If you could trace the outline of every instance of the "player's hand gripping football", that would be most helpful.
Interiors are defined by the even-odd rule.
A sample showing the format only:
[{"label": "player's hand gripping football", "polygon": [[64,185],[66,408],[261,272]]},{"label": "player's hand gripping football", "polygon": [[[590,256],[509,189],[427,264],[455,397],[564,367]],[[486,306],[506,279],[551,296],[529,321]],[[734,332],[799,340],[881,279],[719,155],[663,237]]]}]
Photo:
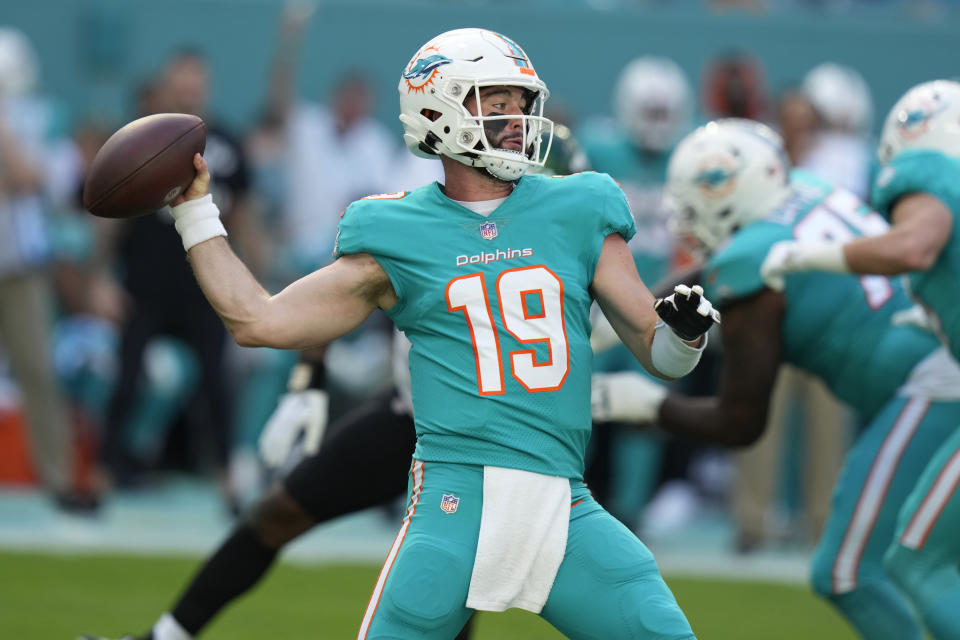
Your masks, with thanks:
[{"label": "player's hand gripping football", "polygon": [[198,152],[193,158],[193,164],[196,171],[196,175],[194,179],[184,192],[175,198],[170,204],[171,207],[179,205],[189,200],[194,200],[203,197],[209,193],[209,186],[211,178],[206,161]]},{"label": "player's hand gripping football", "polygon": [[673,293],[666,297],[657,299],[654,308],[663,321],[682,339],[686,341],[695,341],[714,325],[720,323],[720,313],[714,309],[709,300],[703,296],[703,289],[698,284],[691,287],[684,285],[676,285]]},{"label": "player's hand gripping football", "polygon": [[328,395],[324,390],[308,388],[300,391],[293,391],[283,394],[276,409],[265,425],[259,440],[260,454],[265,464],[271,468],[280,468],[288,463],[295,448],[301,449],[304,456],[315,454],[318,450],[327,424],[328,412]]}]

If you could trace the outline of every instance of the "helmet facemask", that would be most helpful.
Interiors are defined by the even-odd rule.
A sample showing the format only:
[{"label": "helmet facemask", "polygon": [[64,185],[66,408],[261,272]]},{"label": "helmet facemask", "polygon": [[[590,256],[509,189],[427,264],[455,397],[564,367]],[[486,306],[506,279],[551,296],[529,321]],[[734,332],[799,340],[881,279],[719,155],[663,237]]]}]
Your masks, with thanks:
[{"label": "helmet facemask", "polygon": [[[541,92],[523,88],[527,101],[522,114],[489,113],[485,115],[475,115],[463,104],[464,114],[458,140],[465,149],[464,156],[474,155],[472,166],[484,168],[493,177],[506,181],[516,180],[526,172],[528,167],[538,169],[544,166],[552,144],[555,123],[543,116],[544,102]],[[520,150],[515,150],[496,146],[508,125],[520,119]],[[478,112],[482,111],[481,89],[492,85],[482,84],[474,80],[464,103],[472,96]],[[548,139],[544,145],[544,134]]]}]

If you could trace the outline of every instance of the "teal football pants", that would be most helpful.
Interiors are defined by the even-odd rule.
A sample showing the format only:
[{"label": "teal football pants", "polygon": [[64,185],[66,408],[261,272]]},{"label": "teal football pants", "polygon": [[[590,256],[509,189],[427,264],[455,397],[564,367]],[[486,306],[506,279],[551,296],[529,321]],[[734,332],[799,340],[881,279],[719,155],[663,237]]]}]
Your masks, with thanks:
[{"label": "teal football pants", "polygon": [[936,640],[960,640],[960,533],[960,427],[938,451],[926,468],[899,515],[896,536],[884,559],[884,565],[888,573],[910,598],[920,614],[927,629]]},{"label": "teal football pants", "polygon": [[830,515],[814,556],[812,566],[812,584],[815,591],[836,606],[862,637],[871,640],[923,640],[923,628],[905,595],[883,570],[883,557],[894,537],[898,513],[930,460],[960,422],[960,402],[931,402],[927,399],[897,397],[887,403],[853,445],[834,490]]},{"label": "teal football pants", "polygon": [[[376,584],[358,635],[359,640],[448,640],[457,634],[473,611],[465,606],[477,545],[483,494],[483,470],[482,466],[413,461],[407,513]],[[594,502],[583,482],[572,482],[572,505],[566,553],[541,616],[572,640],[648,639],[653,640],[695,640],[693,632],[661,575],[651,553],[630,531]]]}]

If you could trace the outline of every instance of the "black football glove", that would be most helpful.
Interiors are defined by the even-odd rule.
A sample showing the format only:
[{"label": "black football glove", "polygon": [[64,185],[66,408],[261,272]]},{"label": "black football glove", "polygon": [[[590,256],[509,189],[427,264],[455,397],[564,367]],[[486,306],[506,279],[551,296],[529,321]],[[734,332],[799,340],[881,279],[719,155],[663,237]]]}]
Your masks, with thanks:
[{"label": "black football glove", "polygon": [[709,330],[714,323],[720,324],[720,314],[703,295],[703,289],[698,284],[691,287],[684,285],[676,285],[673,293],[666,297],[657,299],[654,308],[663,321],[682,339],[688,341],[694,341]]}]

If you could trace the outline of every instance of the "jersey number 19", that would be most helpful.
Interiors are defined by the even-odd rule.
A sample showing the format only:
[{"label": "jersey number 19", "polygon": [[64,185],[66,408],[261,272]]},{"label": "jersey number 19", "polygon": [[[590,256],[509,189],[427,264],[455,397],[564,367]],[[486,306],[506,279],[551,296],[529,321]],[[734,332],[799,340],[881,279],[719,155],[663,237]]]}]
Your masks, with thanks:
[{"label": "jersey number 19", "polygon": [[535,392],[561,389],[569,369],[569,354],[565,328],[563,302],[563,284],[560,278],[544,265],[505,270],[497,276],[496,289],[501,325],[496,324],[488,297],[483,273],[473,273],[455,278],[448,283],[445,292],[449,312],[464,312],[474,351],[479,395],[504,394],[505,386],[499,334],[500,327],[522,344],[546,343],[549,355],[547,362],[537,362],[534,348],[511,351],[509,355],[511,374],[527,391]]}]

